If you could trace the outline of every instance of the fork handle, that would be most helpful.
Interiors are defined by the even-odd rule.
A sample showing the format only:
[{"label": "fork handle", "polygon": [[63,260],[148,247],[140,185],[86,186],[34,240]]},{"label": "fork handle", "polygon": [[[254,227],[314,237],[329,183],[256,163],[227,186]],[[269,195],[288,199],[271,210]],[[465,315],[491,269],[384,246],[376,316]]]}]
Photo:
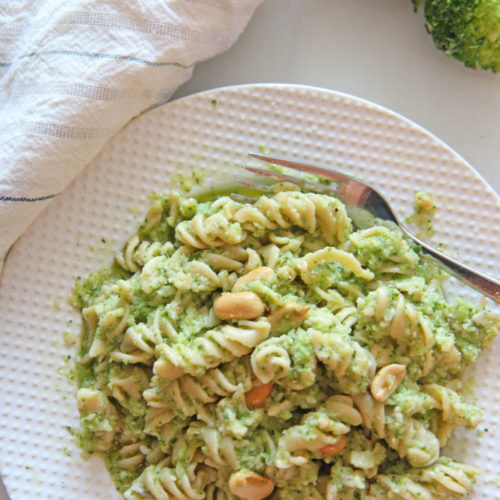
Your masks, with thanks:
[{"label": "fork handle", "polygon": [[464,265],[454,259],[447,256],[439,252],[415,236],[408,233],[414,241],[422,247],[423,251],[422,256],[432,263],[446,271],[453,276],[498,303],[500,303],[500,281],[487,276]]}]

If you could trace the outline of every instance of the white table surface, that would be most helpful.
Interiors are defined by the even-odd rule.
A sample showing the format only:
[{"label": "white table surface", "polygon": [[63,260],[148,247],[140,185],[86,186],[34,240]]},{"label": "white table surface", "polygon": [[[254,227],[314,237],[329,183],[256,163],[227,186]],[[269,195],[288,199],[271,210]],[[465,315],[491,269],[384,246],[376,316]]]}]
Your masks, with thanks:
[{"label": "white table surface", "polygon": [[[265,0],[236,44],[227,52],[197,67],[191,80],[177,91],[175,98],[212,88],[236,84],[268,82],[307,84],[336,90],[364,98],[396,111],[429,130],[453,148],[480,172],[496,191],[500,193],[500,74],[464,68],[462,64],[438,51],[425,31],[423,14],[414,14],[410,0]],[[0,483],[0,500],[9,499]]]}]

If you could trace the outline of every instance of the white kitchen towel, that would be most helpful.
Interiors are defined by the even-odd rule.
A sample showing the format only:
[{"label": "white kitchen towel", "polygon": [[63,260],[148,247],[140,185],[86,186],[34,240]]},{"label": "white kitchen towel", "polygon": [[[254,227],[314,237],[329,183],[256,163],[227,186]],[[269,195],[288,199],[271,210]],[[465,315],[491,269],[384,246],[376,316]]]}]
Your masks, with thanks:
[{"label": "white kitchen towel", "polygon": [[2,257],[14,241],[30,224],[47,203],[61,192],[84,166],[99,152],[108,139],[134,117],[154,105],[166,101],[178,86],[190,78],[195,63],[212,57],[230,47],[241,33],[261,0],[0,0],[0,269]]}]

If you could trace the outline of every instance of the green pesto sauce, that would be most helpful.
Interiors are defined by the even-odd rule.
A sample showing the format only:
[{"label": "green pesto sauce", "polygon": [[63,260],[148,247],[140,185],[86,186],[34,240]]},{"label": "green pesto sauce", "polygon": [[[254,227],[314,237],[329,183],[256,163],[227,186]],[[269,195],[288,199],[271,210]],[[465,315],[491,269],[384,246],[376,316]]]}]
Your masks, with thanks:
[{"label": "green pesto sauce", "polygon": [[[411,463],[427,454],[438,462],[455,469],[456,463],[440,455],[436,429],[478,426],[482,413],[467,400],[459,376],[493,340],[500,330],[500,320],[480,305],[448,301],[439,289],[445,275],[420,259],[419,249],[408,243],[399,231],[385,227],[356,230],[341,203],[330,198],[313,199],[288,185],[277,185],[272,204],[260,199],[260,217],[249,215],[252,201],[231,200],[231,192],[257,199],[262,193],[240,186],[215,188],[189,198],[176,193],[152,195],[152,208],[137,231],[138,242],[126,244],[113,265],[77,279],[70,301],[84,318],[77,355],[69,375],[88,400],[79,399],[80,425],[73,433],[85,455],[102,455],[118,490],[128,499],[152,497],[141,473],[147,468],[158,477],[168,473],[179,482],[199,454],[227,496],[228,476],[236,470],[248,470],[271,475],[281,498],[321,498],[319,475],[324,475],[345,497],[362,499],[369,487],[381,498],[390,497],[387,483],[377,481],[377,474],[389,474],[394,489],[422,482],[422,464]],[[263,318],[221,320],[214,312],[214,302],[223,294],[231,293],[236,280],[255,267],[273,267],[271,279],[250,281],[241,291],[254,292],[263,304]],[[395,392],[385,401],[381,424],[366,424],[357,408],[360,393],[370,397],[370,384],[379,369],[389,363],[405,364],[406,374],[399,386],[394,378],[385,382]],[[344,251],[365,271],[364,278],[356,277],[342,262],[307,262],[308,253],[329,247]],[[260,407],[247,406],[245,396],[255,385],[258,372],[270,374],[270,394]],[[303,318],[285,317],[271,329],[267,318],[291,301],[307,307]],[[328,456],[321,449],[347,435],[347,447],[337,455]],[[203,176],[196,175],[179,179],[180,188],[187,191],[200,184]],[[450,404],[445,422],[440,403],[443,396]],[[257,363],[260,347],[275,346]],[[282,193],[286,193],[278,215],[272,213]],[[462,473],[472,481],[476,473],[472,469]],[[377,425],[383,425],[385,439],[378,435]],[[268,328],[257,342],[259,328]],[[283,473],[289,469],[294,473],[284,480]],[[305,462],[296,467],[297,455]],[[444,487],[431,483],[438,492]],[[235,459],[237,469],[228,464]]]}]

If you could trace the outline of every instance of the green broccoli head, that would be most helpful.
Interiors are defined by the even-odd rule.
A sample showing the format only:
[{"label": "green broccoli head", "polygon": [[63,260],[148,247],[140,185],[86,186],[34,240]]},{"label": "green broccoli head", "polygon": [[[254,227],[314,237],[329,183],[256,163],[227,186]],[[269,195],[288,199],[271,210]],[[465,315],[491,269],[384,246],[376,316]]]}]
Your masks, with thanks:
[{"label": "green broccoli head", "polygon": [[[425,0],[424,10],[426,21],[426,28],[432,37],[436,47],[453,57],[461,61],[468,67],[476,68],[478,64],[485,69],[490,69],[495,72],[500,70],[500,0]],[[417,9],[420,0],[412,0]]]}]

